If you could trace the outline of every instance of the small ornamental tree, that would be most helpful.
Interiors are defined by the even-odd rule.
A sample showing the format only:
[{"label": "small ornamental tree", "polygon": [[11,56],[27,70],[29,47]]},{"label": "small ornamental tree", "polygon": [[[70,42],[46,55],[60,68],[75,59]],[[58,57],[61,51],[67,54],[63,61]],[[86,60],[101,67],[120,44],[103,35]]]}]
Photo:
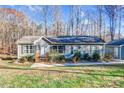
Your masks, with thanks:
[{"label": "small ornamental tree", "polygon": [[35,62],[39,62],[40,60],[40,54],[38,50],[35,55]]}]

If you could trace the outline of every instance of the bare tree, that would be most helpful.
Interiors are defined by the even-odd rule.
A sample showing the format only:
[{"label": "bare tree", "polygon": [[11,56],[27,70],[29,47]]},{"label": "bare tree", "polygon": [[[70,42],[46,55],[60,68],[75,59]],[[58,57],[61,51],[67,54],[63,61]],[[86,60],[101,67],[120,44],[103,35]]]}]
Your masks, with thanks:
[{"label": "bare tree", "polygon": [[73,37],[74,29],[74,6],[70,6],[69,18],[70,30],[71,31],[70,33]]},{"label": "bare tree", "polygon": [[75,24],[76,22],[76,27],[75,25],[76,29],[75,27],[76,35],[79,35],[81,30],[81,26],[80,28],[81,24],[81,6],[77,5],[79,6],[74,6],[75,8],[75,17],[74,18],[76,19]]},{"label": "bare tree", "polygon": [[47,27],[48,19],[48,15],[49,13],[48,6],[43,6],[42,9],[42,13],[43,17],[44,27],[45,34],[47,37],[48,31]]},{"label": "bare tree", "polygon": [[53,28],[54,32],[54,34],[57,36],[62,34],[60,33],[62,30],[62,24],[63,26],[62,22],[62,18],[61,7],[59,6],[52,6],[52,11],[53,17],[52,15],[53,25],[54,30]]},{"label": "bare tree", "polygon": [[[9,54],[15,54],[17,50],[17,48],[15,42],[20,38],[23,36],[28,35],[33,35],[35,33],[36,29],[35,28],[35,32],[33,28],[35,27],[32,28],[32,26],[29,26],[28,18],[24,15],[24,13],[14,10],[15,9],[0,8],[0,20],[1,18],[0,25],[0,45],[1,43],[0,49],[1,49],[0,53]],[[36,26],[35,24],[34,26]]]},{"label": "bare tree", "polygon": [[102,29],[102,5],[98,5],[100,6],[97,6],[99,18],[98,16],[99,23],[98,21],[99,25],[99,35],[101,39],[102,35],[101,37],[102,31],[101,32]]},{"label": "bare tree", "polygon": [[111,39],[112,40],[114,40],[115,31],[116,27],[116,19],[117,21],[116,17],[117,17],[118,6],[114,5],[106,5],[108,6],[103,6],[105,7],[105,11],[109,18],[110,31]]},{"label": "bare tree", "polygon": [[118,39],[122,38],[121,37],[121,30],[122,18],[122,8],[121,10],[122,6],[118,6],[120,7],[119,12],[119,16],[118,14],[119,18],[119,25],[118,23],[119,27],[118,30],[119,28],[118,32],[119,30],[118,35]]}]

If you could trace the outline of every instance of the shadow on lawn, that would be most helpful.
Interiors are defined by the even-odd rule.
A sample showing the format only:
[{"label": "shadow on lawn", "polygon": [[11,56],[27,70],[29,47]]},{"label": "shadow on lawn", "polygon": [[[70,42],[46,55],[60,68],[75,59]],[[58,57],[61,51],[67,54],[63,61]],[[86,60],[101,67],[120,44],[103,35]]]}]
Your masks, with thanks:
[{"label": "shadow on lawn", "polygon": [[[124,77],[124,75],[120,75],[114,74],[115,75],[109,74],[104,74],[92,72],[95,70],[86,70],[85,69],[86,73],[81,72],[77,71],[65,70],[55,70],[49,69],[45,69],[41,68],[43,69],[39,68],[41,69],[26,68],[12,67],[0,66],[0,69],[5,69],[18,70],[33,70],[46,71],[52,72],[65,73],[70,73],[79,74],[83,74],[87,75],[85,74],[89,75],[93,75],[106,76],[113,76],[120,77]],[[88,71],[89,71],[89,72],[88,73]],[[84,71],[84,70],[83,70],[83,71]]]},{"label": "shadow on lawn", "polygon": [[124,64],[104,64],[100,65],[102,64],[99,64],[95,65],[85,65],[73,66],[64,66],[67,67],[87,67],[85,66],[92,67],[102,67],[109,68],[109,67],[113,68],[117,68],[124,69]]}]

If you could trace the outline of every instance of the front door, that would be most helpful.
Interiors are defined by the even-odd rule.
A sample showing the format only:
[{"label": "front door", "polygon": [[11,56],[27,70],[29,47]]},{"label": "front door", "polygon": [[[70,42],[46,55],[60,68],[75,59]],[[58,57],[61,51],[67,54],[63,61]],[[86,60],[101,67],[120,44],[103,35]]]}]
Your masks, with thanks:
[{"label": "front door", "polygon": [[40,50],[40,53],[41,57],[45,57],[45,47],[43,45]]}]

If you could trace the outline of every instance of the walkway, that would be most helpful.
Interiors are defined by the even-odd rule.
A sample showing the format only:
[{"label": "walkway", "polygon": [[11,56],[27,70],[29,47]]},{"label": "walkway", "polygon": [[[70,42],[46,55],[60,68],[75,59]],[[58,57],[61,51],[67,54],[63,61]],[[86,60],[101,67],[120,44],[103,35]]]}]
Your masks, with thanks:
[{"label": "walkway", "polygon": [[114,65],[118,64],[116,65],[120,64],[124,64],[123,60],[122,62],[90,62],[76,63],[72,63],[58,64],[51,64],[51,65],[39,63],[35,63],[30,67],[34,68],[45,67],[57,67],[70,66],[86,66],[99,65]]}]

